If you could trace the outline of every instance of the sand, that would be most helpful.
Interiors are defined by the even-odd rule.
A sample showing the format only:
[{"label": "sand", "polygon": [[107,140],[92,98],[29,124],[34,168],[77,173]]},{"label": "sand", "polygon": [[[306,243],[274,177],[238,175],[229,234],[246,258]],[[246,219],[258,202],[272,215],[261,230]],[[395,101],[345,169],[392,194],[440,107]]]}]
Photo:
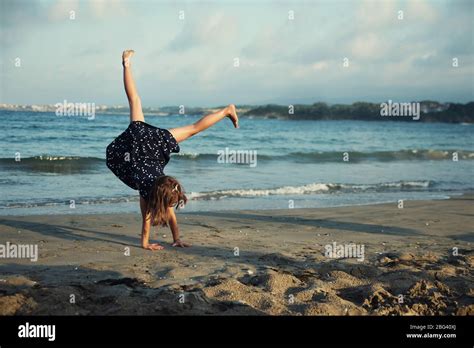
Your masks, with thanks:
[{"label": "sand", "polygon": [[[474,315],[473,194],[468,194],[454,199],[435,201],[406,201],[402,210],[396,203],[364,206],[317,209],[291,209],[287,210],[180,213],[178,217],[183,239],[194,246],[184,249],[171,247],[172,238],[169,229],[158,228],[151,237],[165,245],[165,250],[152,252],[139,248],[140,216],[136,214],[19,216],[0,217],[0,243],[38,244],[39,257],[35,263],[27,259],[0,258],[0,315],[320,315]],[[331,258],[326,254],[326,245],[352,245],[364,246],[363,261],[353,257]]]}]

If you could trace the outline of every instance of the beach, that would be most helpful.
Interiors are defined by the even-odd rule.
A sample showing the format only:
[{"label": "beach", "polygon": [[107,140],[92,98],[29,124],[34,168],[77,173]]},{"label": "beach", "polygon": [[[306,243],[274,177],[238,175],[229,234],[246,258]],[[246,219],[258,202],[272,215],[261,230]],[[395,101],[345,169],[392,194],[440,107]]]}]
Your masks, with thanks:
[{"label": "beach", "polygon": [[[171,234],[168,228],[155,228],[150,238],[165,245],[165,250],[153,252],[140,248],[140,214],[40,215],[0,217],[0,244],[23,245],[37,245],[37,261],[24,258],[0,258],[0,315],[474,315],[474,254],[473,193],[445,200],[405,201],[401,209],[397,203],[324,208],[203,212],[181,212],[178,216],[183,241],[193,243],[191,248],[173,248]],[[333,253],[339,246],[354,251],[353,255]]]}]

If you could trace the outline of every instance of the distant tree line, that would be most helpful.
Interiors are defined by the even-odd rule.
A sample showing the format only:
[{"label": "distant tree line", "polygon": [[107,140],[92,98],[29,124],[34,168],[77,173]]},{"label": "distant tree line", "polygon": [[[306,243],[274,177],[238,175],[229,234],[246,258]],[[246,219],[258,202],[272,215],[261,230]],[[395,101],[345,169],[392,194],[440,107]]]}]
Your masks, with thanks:
[{"label": "distant tree line", "polygon": [[[276,105],[272,104],[254,107],[252,107],[243,114],[247,116],[274,118],[295,119],[300,120],[353,120],[376,121],[412,121],[412,117],[400,116],[381,117],[381,104],[377,103],[357,102],[350,105],[341,104],[329,105],[322,102],[318,102],[311,105],[305,105],[297,104],[292,107],[287,105]],[[474,123],[474,102],[470,102],[466,104],[450,103],[444,104],[432,101],[422,101],[420,104],[420,119],[416,122],[436,122],[459,123]]]}]

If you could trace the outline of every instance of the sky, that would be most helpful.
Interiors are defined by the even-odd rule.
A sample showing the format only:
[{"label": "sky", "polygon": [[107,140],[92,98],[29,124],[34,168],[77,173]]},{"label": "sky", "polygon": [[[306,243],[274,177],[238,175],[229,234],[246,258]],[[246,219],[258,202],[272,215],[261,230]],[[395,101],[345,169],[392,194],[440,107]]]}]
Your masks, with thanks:
[{"label": "sky", "polygon": [[21,104],[52,104],[64,101],[126,106],[121,69],[121,52],[129,47],[137,51],[132,61],[134,75],[143,106],[154,107],[171,105],[210,106],[229,104],[309,104],[322,101],[331,104],[361,101],[376,102],[391,100],[400,102],[428,100],[463,103],[474,100],[474,1],[464,0],[390,0],[236,1],[68,0],[0,0],[0,103]]}]

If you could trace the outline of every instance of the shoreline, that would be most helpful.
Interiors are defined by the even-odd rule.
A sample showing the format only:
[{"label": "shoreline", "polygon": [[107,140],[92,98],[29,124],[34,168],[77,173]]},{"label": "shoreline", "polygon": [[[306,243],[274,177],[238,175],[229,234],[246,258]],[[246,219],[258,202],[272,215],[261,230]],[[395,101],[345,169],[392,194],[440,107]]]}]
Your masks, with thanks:
[{"label": "shoreline", "polygon": [[[178,249],[171,247],[171,235],[168,229],[161,228],[151,233],[151,240],[157,240],[166,247],[163,251],[151,252],[140,248],[140,214],[54,215],[0,216],[1,244],[8,242],[20,245],[36,244],[40,255],[36,263],[26,259],[0,259],[0,315],[139,315],[143,314],[198,315],[474,315],[474,272],[473,193],[466,194],[445,200],[406,201],[402,210],[395,203],[331,208],[309,208],[278,210],[254,210],[180,213],[178,217],[183,239],[193,244],[192,248]],[[363,247],[363,261],[335,254],[327,256],[327,247],[333,245]]]},{"label": "shoreline", "polygon": [[[67,213],[61,211],[49,214],[49,213],[40,212],[31,214],[2,214],[2,209],[0,209],[0,219],[4,217],[21,217],[40,216],[44,215],[51,216],[79,216],[112,215],[135,214],[135,212],[124,212],[120,211],[116,212],[95,212],[73,213],[69,210]],[[367,202],[356,204],[344,204],[319,207],[313,207],[291,208],[291,210],[318,209],[348,208],[353,207],[370,206],[374,206],[386,204],[395,204],[398,202],[386,200],[388,201],[372,202]],[[404,202],[433,201],[448,200],[470,195],[474,195],[474,191],[466,191],[447,195],[439,195],[443,197],[427,199],[405,199]],[[220,212],[235,212],[236,210],[202,210],[186,211],[182,209],[178,211],[178,215],[185,214],[194,214]],[[267,212],[278,211],[283,211],[287,209],[275,208],[259,208],[251,211],[263,211]],[[121,204],[126,203],[137,204],[139,201],[138,196],[133,198],[126,202],[121,202]],[[87,204],[88,207],[93,206],[105,206],[109,203],[101,203],[97,204]],[[3,210],[16,209],[34,209],[38,207],[19,208],[15,207],[13,208],[3,208]],[[54,208],[66,206],[68,204],[61,204],[56,206],[47,206]],[[236,209],[239,211],[245,209]]]},{"label": "shoreline", "polygon": [[[324,102],[319,102],[308,104],[294,104],[294,113],[289,116],[287,104],[243,104],[238,109],[241,117],[254,117],[263,119],[314,120],[330,121],[335,120],[350,121],[354,120],[369,121],[381,121],[383,117],[382,110],[392,104],[392,100],[376,102],[354,102],[350,104],[328,104]],[[413,119],[422,122],[431,122],[462,124],[461,123],[473,124],[472,110],[473,102],[460,103],[429,101],[413,101],[409,103],[394,102],[396,115],[392,115],[388,120],[395,121],[407,121],[407,117],[403,112],[399,115],[399,108],[403,108],[405,104],[418,106],[417,118]],[[43,105],[29,105],[7,104],[0,104],[0,112],[21,112],[50,113],[56,112],[62,103]],[[93,103],[93,118],[96,114],[109,115],[122,115],[128,113],[128,108],[124,106],[97,105]],[[161,108],[151,107],[144,107],[143,110],[146,115],[167,116],[179,115],[179,106],[162,106]],[[213,112],[222,106],[208,107],[190,106],[186,115],[203,115]],[[64,101],[64,105],[69,104],[88,107],[86,103],[76,103]],[[409,107],[410,113],[413,107]]]}]

